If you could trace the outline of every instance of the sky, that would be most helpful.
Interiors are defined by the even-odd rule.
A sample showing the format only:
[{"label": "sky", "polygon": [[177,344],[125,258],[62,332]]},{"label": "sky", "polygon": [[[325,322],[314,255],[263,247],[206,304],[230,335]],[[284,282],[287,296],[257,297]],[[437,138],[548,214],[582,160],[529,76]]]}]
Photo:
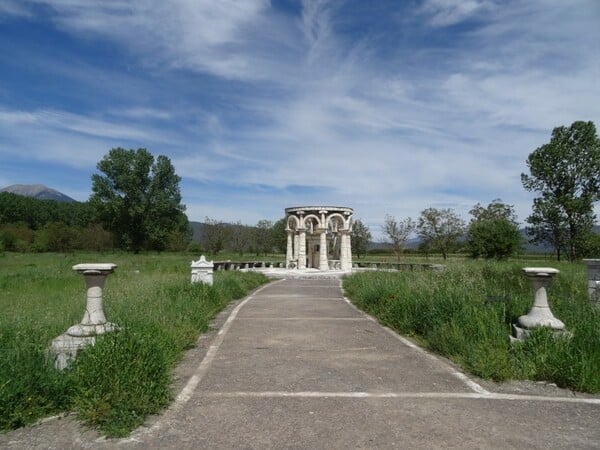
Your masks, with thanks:
[{"label": "sky", "polygon": [[514,206],[521,223],[530,213],[534,194],[524,191],[520,179],[529,153],[550,141],[552,129],[581,119],[600,125],[600,1],[594,0],[197,0],[0,0],[0,187],[16,184],[44,184],[81,201],[88,200],[97,163],[113,148],[145,148],[154,155],[168,155],[181,179],[180,188],[190,221],[211,219],[249,224],[282,218],[287,206],[330,205],[354,207],[354,217],[369,226],[376,240],[386,215],[416,219],[424,208],[451,208],[466,221],[475,203],[486,205],[497,197]]}]

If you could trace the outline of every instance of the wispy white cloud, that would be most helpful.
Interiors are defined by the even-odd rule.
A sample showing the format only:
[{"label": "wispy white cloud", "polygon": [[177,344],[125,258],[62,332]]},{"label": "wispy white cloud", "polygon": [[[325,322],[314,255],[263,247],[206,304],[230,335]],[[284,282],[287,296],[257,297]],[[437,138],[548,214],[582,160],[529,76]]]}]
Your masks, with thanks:
[{"label": "wispy white cloud", "polygon": [[27,4],[24,3],[18,0],[3,0],[0,4],[0,23],[3,19],[7,19],[13,17],[31,17],[32,13]]},{"label": "wispy white cloud", "polygon": [[420,12],[429,16],[429,22],[435,26],[446,26],[453,25],[468,19],[477,18],[482,15],[491,12],[500,6],[497,1],[491,0],[426,0],[421,4]]},{"label": "wispy white cloud", "polygon": [[[519,176],[528,153],[549,140],[551,128],[581,119],[598,121],[600,66],[596,44],[600,39],[597,25],[600,11],[594,12],[594,1],[576,0],[576,7],[556,0],[510,1],[502,4],[489,0],[424,0],[413,10],[402,10],[402,21],[394,22],[394,15],[382,17],[360,34],[340,24],[343,2],[303,1],[298,15],[275,9],[269,1],[225,2],[183,0],[167,4],[159,1],[35,0],[52,7],[55,26],[77,37],[110,42],[127,53],[136,75],[108,71],[98,78],[102,93],[118,90],[119,106],[83,113],[55,107],[0,111],[0,132],[39,157],[90,167],[111,147],[139,142],[169,155],[189,187],[226,182],[234,191],[216,191],[208,198],[197,198],[192,191],[186,193],[190,217],[201,220],[205,215],[226,220],[257,221],[257,208],[265,213],[298,203],[341,203],[356,207],[358,215],[377,225],[387,213],[414,217],[427,206],[454,207],[465,216],[476,202],[486,203],[497,197],[516,205],[521,220],[528,214],[532,198],[520,186]],[[77,66],[75,80],[95,86],[93,67]],[[390,32],[394,44],[383,50],[376,45]],[[68,159],[75,146],[94,149]],[[355,20],[358,29],[361,17],[344,17],[344,25]],[[67,68],[57,65],[52,68],[57,74]],[[435,33],[448,33],[446,42]],[[169,84],[168,95],[159,90]],[[28,135],[26,144],[18,135]]]}]

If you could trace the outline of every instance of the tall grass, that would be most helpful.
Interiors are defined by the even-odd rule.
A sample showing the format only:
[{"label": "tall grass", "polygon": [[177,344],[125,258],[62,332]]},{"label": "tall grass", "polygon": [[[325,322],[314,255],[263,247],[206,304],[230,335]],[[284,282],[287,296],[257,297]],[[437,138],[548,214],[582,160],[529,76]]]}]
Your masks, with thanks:
[{"label": "tall grass", "polygon": [[[222,272],[216,273],[214,286],[189,283],[189,257],[171,254],[134,256],[117,254],[104,256],[94,255],[63,256],[59,255],[6,255],[0,259],[0,429],[11,429],[33,422],[49,414],[74,410],[83,421],[97,427],[107,436],[122,436],[141,424],[148,415],[159,411],[169,403],[172,394],[170,390],[172,370],[186,349],[194,345],[200,333],[207,330],[210,320],[233,299],[239,298],[268,280],[258,273]],[[107,280],[104,296],[105,311],[108,319],[121,327],[121,331],[99,337],[95,346],[82,350],[75,363],[63,372],[56,371],[46,354],[50,341],[81,319],[85,305],[85,285],[82,278],[70,269],[73,264],[92,261],[117,263],[118,268]]]},{"label": "tall grass", "polygon": [[511,345],[508,338],[512,324],[522,315],[528,312],[533,303],[532,288],[522,272],[522,263],[481,263],[468,261],[451,265],[446,272],[371,272],[352,275],[343,280],[346,295],[358,306],[398,332],[415,338],[428,348],[451,359],[475,375],[498,381],[512,379],[546,380],[571,389],[596,393],[600,392],[600,311],[592,307],[588,298],[585,266],[576,264],[553,264],[562,271],[549,287],[549,297],[553,313],[563,321],[573,335],[571,339],[557,338],[546,329],[535,330],[523,344]]}]

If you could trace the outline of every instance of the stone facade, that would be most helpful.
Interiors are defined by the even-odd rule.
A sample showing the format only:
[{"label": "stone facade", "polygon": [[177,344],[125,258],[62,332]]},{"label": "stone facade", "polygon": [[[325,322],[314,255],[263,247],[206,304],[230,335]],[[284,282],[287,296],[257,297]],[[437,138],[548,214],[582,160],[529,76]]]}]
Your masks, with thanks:
[{"label": "stone facade", "polygon": [[311,268],[323,271],[338,270],[348,272],[352,270],[351,234],[353,209],[346,207],[324,206],[307,206],[285,208],[287,238],[286,267],[301,270]]}]

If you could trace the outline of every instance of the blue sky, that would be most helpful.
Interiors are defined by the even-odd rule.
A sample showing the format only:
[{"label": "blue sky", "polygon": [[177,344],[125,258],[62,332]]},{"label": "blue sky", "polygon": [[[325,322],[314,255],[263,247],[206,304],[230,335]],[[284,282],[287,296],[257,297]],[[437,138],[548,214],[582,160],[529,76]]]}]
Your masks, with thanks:
[{"label": "blue sky", "polygon": [[524,191],[519,179],[529,152],[549,141],[553,127],[589,119],[600,125],[600,2],[596,0],[348,0],[323,1],[261,0],[0,0],[0,185],[43,183],[83,202],[89,197],[96,164],[112,147],[146,148],[155,155],[168,155],[182,179],[181,190],[190,220],[215,219],[253,224],[262,219],[278,220],[289,205],[328,204],[352,207],[377,238],[385,215],[416,218],[425,207],[453,208],[467,220],[472,205],[500,198],[515,206],[521,222],[529,213],[533,195]]}]

